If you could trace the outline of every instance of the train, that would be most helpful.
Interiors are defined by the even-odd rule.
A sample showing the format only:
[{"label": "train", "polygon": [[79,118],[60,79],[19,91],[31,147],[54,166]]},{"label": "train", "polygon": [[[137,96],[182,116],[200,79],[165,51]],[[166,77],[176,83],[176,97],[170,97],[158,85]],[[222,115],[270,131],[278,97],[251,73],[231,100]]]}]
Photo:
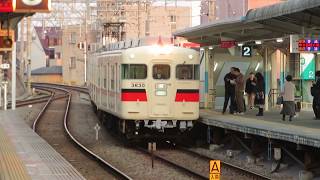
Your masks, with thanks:
[{"label": "train", "polygon": [[172,138],[182,135],[193,127],[199,117],[199,87],[200,81],[199,52],[195,50],[162,43],[160,39],[156,44],[139,45],[139,42],[135,47],[133,42],[125,43],[115,43],[91,53],[88,57],[88,77],[87,84],[91,101],[95,110],[106,127],[117,131],[124,135],[127,139],[155,137]]}]

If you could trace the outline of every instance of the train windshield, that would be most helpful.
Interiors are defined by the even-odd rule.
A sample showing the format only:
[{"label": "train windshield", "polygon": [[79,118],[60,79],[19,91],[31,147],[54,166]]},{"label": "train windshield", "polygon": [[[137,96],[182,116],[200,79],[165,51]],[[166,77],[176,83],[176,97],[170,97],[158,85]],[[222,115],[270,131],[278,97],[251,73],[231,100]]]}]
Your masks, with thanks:
[{"label": "train windshield", "polygon": [[176,78],[180,80],[199,80],[200,73],[199,69],[199,65],[196,65],[191,64],[187,65],[177,65],[176,70]]},{"label": "train windshield", "polygon": [[122,64],[121,70],[122,72],[122,79],[146,79],[147,75],[147,66],[143,64]]},{"label": "train windshield", "polygon": [[170,66],[165,64],[157,64],[153,66],[153,78],[156,79],[169,79],[170,77]]}]

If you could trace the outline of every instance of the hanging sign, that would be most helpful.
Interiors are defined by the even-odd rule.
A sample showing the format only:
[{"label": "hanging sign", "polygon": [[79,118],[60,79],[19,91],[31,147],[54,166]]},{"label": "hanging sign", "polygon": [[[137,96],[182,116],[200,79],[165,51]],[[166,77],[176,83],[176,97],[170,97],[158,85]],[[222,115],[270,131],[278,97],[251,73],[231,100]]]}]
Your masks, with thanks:
[{"label": "hanging sign", "polygon": [[315,78],[315,55],[312,53],[300,53],[300,61],[301,69],[300,73],[301,79],[308,80],[316,79]]},{"label": "hanging sign", "polygon": [[13,12],[13,7],[12,0],[0,0],[0,13]]},{"label": "hanging sign", "polygon": [[51,0],[13,0],[13,4],[14,12],[24,13],[41,12],[50,12],[51,8]]}]

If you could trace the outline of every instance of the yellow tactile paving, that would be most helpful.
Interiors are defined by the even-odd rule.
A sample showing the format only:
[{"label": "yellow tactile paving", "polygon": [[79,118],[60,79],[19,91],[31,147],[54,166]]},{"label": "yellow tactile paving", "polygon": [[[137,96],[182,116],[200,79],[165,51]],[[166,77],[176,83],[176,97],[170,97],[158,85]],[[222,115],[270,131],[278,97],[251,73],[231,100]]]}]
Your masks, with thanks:
[{"label": "yellow tactile paving", "polygon": [[15,149],[9,140],[1,126],[0,127],[0,180],[27,180],[31,179],[27,172],[27,171],[23,163],[20,159],[18,155],[16,153]]}]

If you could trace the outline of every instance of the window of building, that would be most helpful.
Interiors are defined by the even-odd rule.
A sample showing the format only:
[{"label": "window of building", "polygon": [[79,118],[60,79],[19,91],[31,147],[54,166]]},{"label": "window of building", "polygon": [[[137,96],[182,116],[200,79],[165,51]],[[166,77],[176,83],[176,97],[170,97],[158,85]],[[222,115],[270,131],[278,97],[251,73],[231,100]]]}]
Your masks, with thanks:
[{"label": "window of building", "polygon": [[71,32],[70,37],[70,43],[72,44],[76,44],[77,38],[77,33],[75,32]]},{"label": "window of building", "polygon": [[169,65],[161,64],[156,64],[158,65],[154,65],[153,68],[153,78],[156,79],[169,79],[170,77],[170,67]]},{"label": "window of building", "polygon": [[170,21],[171,23],[175,23],[176,21],[176,16],[174,15],[170,15]]},{"label": "window of building", "polygon": [[121,70],[122,74],[122,79],[145,79],[147,76],[147,66],[143,64],[122,64]]},{"label": "window of building", "polygon": [[71,69],[75,69],[76,67],[76,57],[70,57],[70,64],[69,68]]},{"label": "window of building", "polygon": [[199,70],[199,65],[177,65],[176,70],[176,78],[180,80],[199,80],[200,73]]}]

